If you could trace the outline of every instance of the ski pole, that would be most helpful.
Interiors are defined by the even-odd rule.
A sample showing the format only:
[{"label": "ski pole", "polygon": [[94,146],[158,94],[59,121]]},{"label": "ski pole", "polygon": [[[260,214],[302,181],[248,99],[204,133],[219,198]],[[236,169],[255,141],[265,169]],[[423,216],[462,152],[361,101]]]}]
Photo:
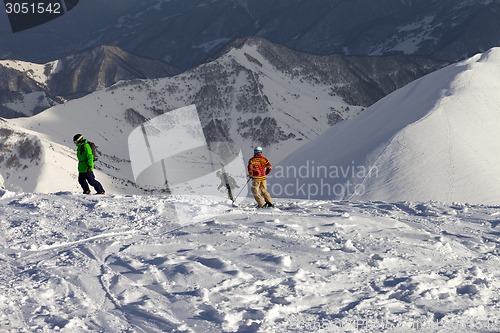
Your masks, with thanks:
[{"label": "ski pole", "polygon": [[247,182],[245,184],[237,195],[234,199],[233,203],[236,199],[237,199],[247,185],[251,179],[252,178],[248,178]]}]

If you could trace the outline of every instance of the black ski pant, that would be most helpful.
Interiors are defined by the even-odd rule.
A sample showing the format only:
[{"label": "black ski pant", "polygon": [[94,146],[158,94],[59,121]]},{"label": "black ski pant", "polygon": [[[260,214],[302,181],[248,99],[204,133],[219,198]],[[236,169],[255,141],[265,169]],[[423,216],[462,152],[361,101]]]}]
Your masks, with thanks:
[{"label": "black ski pant", "polygon": [[81,186],[83,190],[83,191],[88,193],[90,191],[89,186],[90,184],[95,189],[97,193],[105,192],[104,191],[102,184],[96,180],[93,171],[88,171],[90,172],[83,173],[79,173],[78,181]]}]

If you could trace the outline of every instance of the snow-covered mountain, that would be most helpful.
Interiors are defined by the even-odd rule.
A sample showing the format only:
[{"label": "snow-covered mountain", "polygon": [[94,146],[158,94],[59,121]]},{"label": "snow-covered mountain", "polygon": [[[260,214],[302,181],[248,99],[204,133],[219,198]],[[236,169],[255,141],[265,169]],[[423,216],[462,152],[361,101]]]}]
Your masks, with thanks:
[{"label": "snow-covered mountain", "polygon": [[45,65],[39,65],[17,61],[0,61],[0,116],[6,118],[12,118],[29,115],[33,115],[61,102],[61,100],[50,94],[45,84],[46,75],[44,73]]},{"label": "snow-covered mountain", "polygon": [[[39,133],[44,139],[75,149],[71,139],[75,133],[80,133],[96,143],[104,154],[98,166],[112,178],[114,191],[134,191],[129,182],[133,180],[128,149],[128,137],[132,130],[146,121],[167,112],[192,104],[196,104],[205,137],[209,143],[225,141],[243,150],[246,157],[255,145],[265,146],[267,156],[277,161],[290,153],[303,144],[318,136],[332,125],[343,119],[348,119],[386,94],[443,65],[439,62],[417,57],[410,59],[400,56],[370,58],[366,57],[316,56],[294,52],[261,39],[244,39],[218,59],[171,78],[148,80],[122,81],[111,87],[49,109],[34,117],[11,121],[19,126]],[[6,177],[6,186],[17,184],[17,177]],[[45,190],[51,192],[67,188],[56,188],[55,184]],[[66,173],[74,174],[74,165]],[[403,63],[407,66],[392,66]]]},{"label": "snow-covered mountain", "polygon": [[0,60],[0,76],[2,80],[0,84],[0,116],[8,118],[34,115],[54,105],[59,104],[69,99],[80,97],[103,88],[108,87],[121,80],[145,79],[171,76],[178,73],[176,69],[159,61],[140,58],[126,52],[114,46],[100,46],[84,51],[76,52],[61,59],[43,64],[39,64],[16,60]]},{"label": "snow-covered mountain", "polygon": [[[0,191],[0,332],[80,333],[107,332],[150,332],[195,333],[218,332],[329,333],[336,332],[459,333],[474,332],[491,333],[500,331],[498,299],[500,293],[499,230],[499,206],[448,205],[433,203],[358,203],[319,201],[280,201],[280,210],[261,210],[245,207],[229,210],[226,202],[192,196],[184,199],[170,196],[85,196],[62,192],[54,194],[15,193]],[[172,204],[185,206],[195,214],[192,224],[179,225],[172,217]]]},{"label": "snow-covered mountain", "polygon": [[179,73],[180,71],[160,61],[142,58],[138,57],[123,50],[115,46],[103,45],[91,49],[69,55],[62,59],[58,63],[58,70],[52,74],[47,84],[51,93],[57,96],[61,96],[67,99],[73,99],[110,86],[119,81],[123,80],[146,79],[169,77]]},{"label": "snow-covered mountain", "polygon": [[277,169],[274,178],[276,194],[310,198],[331,198],[357,200],[386,200],[390,201],[409,200],[435,200],[450,202],[496,203],[500,202],[500,99],[500,48],[495,48],[460,63],[449,66],[419,79],[387,96],[356,117],[335,126],[285,159]]},{"label": "snow-covered mountain", "polygon": [[0,54],[5,58],[15,58],[36,62],[44,62],[61,58],[72,50],[93,47],[103,44],[116,45],[141,57],[162,60],[184,70],[198,65],[236,38],[251,36],[259,36],[294,49],[310,53],[325,54],[337,53],[359,55],[378,55],[397,52],[425,55],[454,62],[496,46],[500,46],[500,4],[495,0],[361,0],[357,1],[327,0],[150,0],[135,1],[86,0],[79,3],[72,11],[60,18],[33,29],[15,34],[10,33],[7,27],[1,30]]}]

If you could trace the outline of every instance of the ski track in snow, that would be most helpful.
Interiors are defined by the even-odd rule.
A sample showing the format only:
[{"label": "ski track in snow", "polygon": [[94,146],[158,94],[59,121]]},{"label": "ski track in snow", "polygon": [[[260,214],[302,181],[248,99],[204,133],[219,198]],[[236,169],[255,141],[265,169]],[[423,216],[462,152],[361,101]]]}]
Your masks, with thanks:
[{"label": "ski track in snow", "polygon": [[[0,332],[439,332],[498,332],[500,312],[499,217],[500,207],[435,203],[409,203],[313,201],[281,201],[277,210],[258,210],[250,207],[219,209],[224,203],[193,197],[189,200],[163,196],[108,195],[103,197],[75,195],[70,193],[42,194],[25,194],[2,191],[0,200]],[[175,222],[174,203],[190,207],[206,218],[196,223],[181,225]]]}]

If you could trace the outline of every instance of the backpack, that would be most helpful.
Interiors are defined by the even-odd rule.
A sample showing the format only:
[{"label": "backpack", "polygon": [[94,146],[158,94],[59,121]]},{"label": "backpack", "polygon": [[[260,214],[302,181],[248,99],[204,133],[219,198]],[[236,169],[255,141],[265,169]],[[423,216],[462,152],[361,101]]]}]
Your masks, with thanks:
[{"label": "backpack", "polygon": [[97,146],[96,147],[95,143],[87,140],[87,142],[89,145],[91,149],[93,156],[93,160],[96,161],[98,160],[98,156],[100,153]]}]

